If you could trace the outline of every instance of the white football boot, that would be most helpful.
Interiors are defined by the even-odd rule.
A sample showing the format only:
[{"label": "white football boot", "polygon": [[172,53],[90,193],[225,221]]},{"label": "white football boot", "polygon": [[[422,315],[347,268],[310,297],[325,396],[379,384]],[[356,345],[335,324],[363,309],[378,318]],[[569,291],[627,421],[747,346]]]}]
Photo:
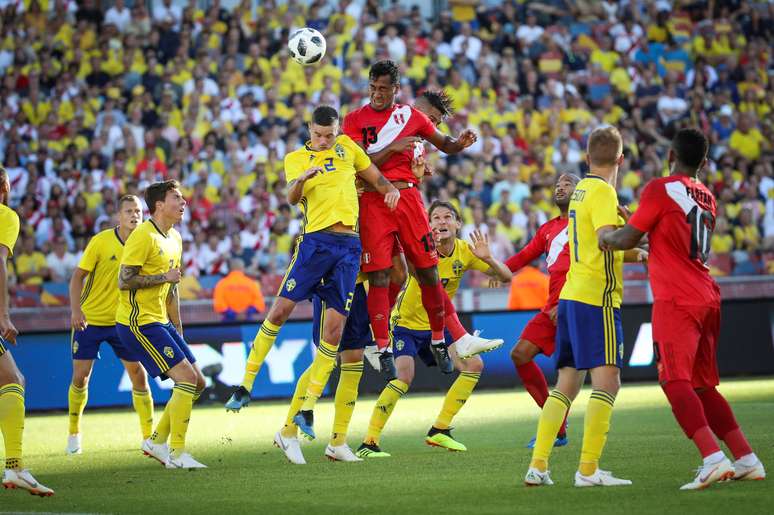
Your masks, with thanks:
[{"label": "white football boot", "polygon": [[207,468],[207,466],[197,461],[188,453],[183,453],[179,456],[175,457],[170,453],[164,466],[168,469],[196,469]]},{"label": "white football boot", "polygon": [[524,484],[527,486],[550,486],[554,484],[550,477],[550,471],[541,472],[538,468],[530,467],[524,479]]},{"label": "white football boot", "polygon": [[282,450],[289,462],[299,465],[304,465],[306,462],[300,447],[300,443],[297,437],[286,437],[281,434],[281,430],[275,434],[274,441],[274,445]]},{"label": "white football boot", "polygon": [[466,334],[454,342],[455,348],[460,359],[466,359],[479,354],[489,352],[498,348],[504,344],[504,340],[500,339],[486,339],[479,336],[479,331],[475,331],[473,335]]},{"label": "white football boot", "polygon": [[744,465],[738,460],[733,463],[734,475],[731,479],[736,480],[761,480],[765,479],[766,475],[765,469],[761,461],[759,459],[754,465],[750,466]]},{"label": "white football boot", "polygon": [[169,449],[167,443],[159,444],[154,443],[150,438],[143,441],[141,448],[142,452],[147,456],[157,460],[160,464],[165,465],[169,456]]},{"label": "white football boot", "polygon": [[631,485],[633,481],[614,477],[610,471],[605,471],[598,468],[591,476],[584,476],[577,470],[575,474],[575,481],[574,485],[577,487],[612,486],[622,486]]},{"label": "white football boot", "polygon": [[693,481],[682,486],[679,490],[697,490],[706,488],[715,482],[722,481],[733,478],[735,473],[733,465],[727,457],[723,457],[722,459],[714,463],[704,465],[699,468],[696,476]]},{"label": "white football boot", "polygon": [[35,495],[43,497],[54,496],[54,491],[38,482],[27,469],[20,470],[6,469],[3,476],[2,484],[5,489],[20,489],[27,490],[31,495]]},{"label": "white football boot", "polygon": [[82,454],[82,448],[81,446],[82,438],[80,433],[73,435],[68,435],[68,439],[67,443],[66,452],[67,455],[78,455]]},{"label": "white football boot", "polygon": [[325,456],[331,461],[356,462],[364,461],[355,454],[346,443],[338,446],[332,446],[328,444],[325,450]]}]

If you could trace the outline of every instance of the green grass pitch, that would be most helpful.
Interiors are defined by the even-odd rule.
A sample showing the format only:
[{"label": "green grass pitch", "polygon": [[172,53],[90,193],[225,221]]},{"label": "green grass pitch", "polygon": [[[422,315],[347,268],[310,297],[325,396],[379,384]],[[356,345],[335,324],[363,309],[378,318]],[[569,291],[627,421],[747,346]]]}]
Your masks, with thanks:
[{"label": "green grass pitch", "polygon": [[[538,410],[524,391],[483,391],[474,394],[455,422],[455,436],[469,447],[468,453],[453,453],[424,445],[423,437],[441,406],[442,394],[408,395],[399,403],[382,439],[383,448],[394,454],[392,458],[351,464],[329,462],[322,457],[332,418],[333,404],[325,399],[316,409],[318,441],[303,447],[308,466],[291,466],[278,449],[272,448],[272,436],[285,418],[285,402],[255,402],[239,414],[231,414],[214,405],[194,409],[187,445],[192,454],[211,468],[198,471],[169,471],[140,454],[137,419],[131,410],[85,412],[83,456],[64,456],[67,426],[66,413],[29,416],[25,431],[26,464],[43,483],[57,490],[53,498],[40,499],[20,491],[0,490],[0,512],[33,511],[107,513],[344,513],[627,513],[770,513],[774,500],[773,480],[720,484],[700,492],[679,492],[678,487],[691,479],[700,459],[692,445],[683,437],[657,385],[625,385],[619,395],[602,466],[634,482],[632,487],[575,489],[571,485],[580,450],[584,410],[589,390],[583,390],[570,416],[570,445],[555,451],[550,464],[556,487],[527,488],[521,484],[531,453],[523,447],[535,431]],[[771,473],[774,468],[774,379],[727,381],[719,389],[727,395],[746,434]],[[375,398],[361,398],[354,415],[349,442],[354,449],[365,430]]]}]

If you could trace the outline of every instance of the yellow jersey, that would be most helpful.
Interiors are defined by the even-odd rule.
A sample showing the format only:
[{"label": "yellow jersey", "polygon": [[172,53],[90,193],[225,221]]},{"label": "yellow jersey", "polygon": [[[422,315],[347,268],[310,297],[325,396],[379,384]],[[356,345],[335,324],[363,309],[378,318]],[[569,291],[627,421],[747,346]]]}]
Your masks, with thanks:
[{"label": "yellow jersey", "polygon": [[319,231],[338,223],[353,227],[357,226],[359,210],[358,198],[355,183],[355,176],[357,172],[367,169],[372,162],[365,151],[346,135],[339,135],[331,149],[316,152],[310,148],[308,143],[303,147],[286,155],[284,161],[286,179],[288,183],[299,177],[311,166],[320,166],[324,171],[305,183],[299,206],[303,215],[303,234]]},{"label": "yellow jersey", "polygon": [[98,326],[111,326],[115,324],[118,299],[118,275],[124,248],[124,244],[119,235],[117,227],[102,231],[91,238],[77,267],[89,273],[81,293],[80,305],[88,324]]},{"label": "yellow jersey", "polygon": [[[173,268],[181,267],[182,239],[178,232],[172,227],[166,235],[159,229],[151,218],[137,227],[125,242],[121,265],[128,266],[141,266],[140,275],[154,275],[166,273]],[[134,290],[120,290],[116,322],[125,325],[143,326],[155,322],[165,324],[169,322],[166,306],[166,301],[171,283],[164,283],[153,287]]]},{"label": "yellow jersey", "polygon": [[19,218],[16,212],[3,204],[0,204],[0,244],[8,248],[8,257],[11,257],[20,231],[20,223]]},{"label": "yellow jersey", "polygon": [[[438,274],[442,284],[450,299],[455,295],[465,271],[472,269],[484,272],[490,269],[489,265],[474,255],[468,243],[461,239],[455,239],[453,252],[448,256],[444,256],[439,252]],[[391,315],[391,328],[397,325],[412,330],[431,330],[429,320],[421,299],[421,290],[417,279],[410,275],[399,296]]]},{"label": "yellow jersey", "polygon": [[589,175],[577,184],[570,203],[568,214],[568,230],[570,254],[570,268],[567,274],[565,284],[560,294],[560,299],[571,300],[601,307],[620,307],[623,289],[623,251],[601,251],[598,244],[597,230],[604,226],[618,226],[620,222],[617,210],[618,203],[616,190],[601,177]]}]

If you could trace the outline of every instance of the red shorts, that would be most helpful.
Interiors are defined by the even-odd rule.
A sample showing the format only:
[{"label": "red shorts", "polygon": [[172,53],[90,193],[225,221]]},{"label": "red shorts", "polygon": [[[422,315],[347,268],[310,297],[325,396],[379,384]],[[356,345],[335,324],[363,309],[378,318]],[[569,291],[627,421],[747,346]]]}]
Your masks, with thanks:
[{"label": "red shorts", "polygon": [[652,313],[652,325],[654,346],[660,383],[677,380],[691,381],[693,388],[711,388],[719,384],[716,354],[720,325],[720,307],[716,305],[704,306],[688,306],[678,305],[670,301],[654,301]]},{"label": "red shorts", "polygon": [[521,335],[520,340],[526,340],[538,347],[544,355],[551,356],[554,352],[557,327],[548,314],[543,311],[541,311],[530,320],[525,327]]},{"label": "red shorts", "polygon": [[391,212],[384,202],[383,196],[376,192],[364,192],[360,199],[360,234],[363,251],[361,266],[361,271],[368,272],[389,269],[392,265],[392,259],[396,237],[407,259],[417,269],[429,268],[438,264],[438,259],[430,226],[421,196],[416,187],[401,190],[401,197],[395,210]]}]

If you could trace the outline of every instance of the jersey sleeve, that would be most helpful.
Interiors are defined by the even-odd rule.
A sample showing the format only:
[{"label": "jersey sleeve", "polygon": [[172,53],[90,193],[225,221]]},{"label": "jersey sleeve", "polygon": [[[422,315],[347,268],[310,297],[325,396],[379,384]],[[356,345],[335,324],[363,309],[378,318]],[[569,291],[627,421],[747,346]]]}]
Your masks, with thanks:
[{"label": "jersey sleeve", "polygon": [[595,233],[600,228],[606,226],[618,226],[618,214],[617,210],[618,202],[615,189],[609,186],[599,188],[593,193],[592,198],[586,199],[586,204],[590,206],[590,216]]},{"label": "jersey sleeve", "polygon": [[99,259],[99,238],[96,236],[89,241],[77,266],[81,269],[87,272],[92,272],[95,268]]},{"label": "jersey sleeve", "polygon": [[355,170],[359,172],[364,170],[368,168],[371,164],[371,159],[364,150],[351,139],[352,138],[346,137],[347,147],[353,152],[354,156],[354,163]]},{"label": "jersey sleeve", "polygon": [[342,125],[342,132],[351,139],[355,142],[361,137],[360,131],[360,127],[358,126],[358,122],[357,111],[349,113],[345,116]]},{"label": "jersey sleeve", "polygon": [[631,226],[643,233],[650,232],[656,224],[661,215],[663,204],[658,191],[663,189],[662,183],[652,181],[642,190],[638,208],[630,218],[628,222]]},{"label": "jersey sleeve", "polygon": [[143,266],[147,260],[150,253],[150,248],[152,244],[152,240],[146,235],[135,230],[126,241],[121,261],[121,265],[130,266]]},{"label": "jersey sleeve", "polygon": [[417,116],[420,121],[419,125],[418,130],[419,135],[425,139],[429,139],[437,130],[435,126],[432,122],[429,117],[422,112],[412,107],[413,111],[413,116]]},{"label": "jersey sleeve", "polygon": [[0,223],[0,244],[8,248],[8,256],[11,257],[19,234],[20,224],[18,216],[15,212],[9,209],[6,214],[3,215],[2,223]]},{"label": "jersey sleeve", "polygon": [[303,165],[303,160],[299,158],[299,154],[295,152],[291,152],[285,156],[284,161],[285,178],[288,183],[291,181],[296,179],[301,176],[304,170]]},{"label": "jersey sleeve", "polygon": [[507,259],[505,264],[513,274],[542,255],[545,250],[542,242],[544,241],[543,230],[543,226],[541,226],[534,236],[524,248],[516,254]]}]

